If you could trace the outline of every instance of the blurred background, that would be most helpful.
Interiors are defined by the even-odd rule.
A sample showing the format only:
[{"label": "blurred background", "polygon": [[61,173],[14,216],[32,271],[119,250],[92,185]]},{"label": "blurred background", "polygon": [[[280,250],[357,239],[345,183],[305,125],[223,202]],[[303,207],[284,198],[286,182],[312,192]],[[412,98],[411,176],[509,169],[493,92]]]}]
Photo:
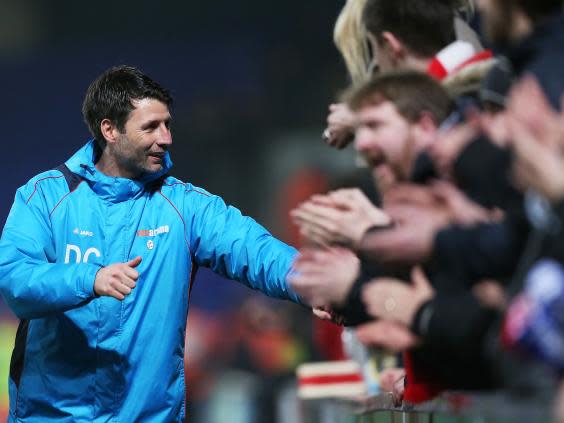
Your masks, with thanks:
[{"label": "blurred background", "polygon": [[[0,221],[3,226],[16,190],[35,174],[61,164],[90,137],[81,117],[81,101],[90,82],[108,67],[124,63],[136,66],[171,90],[176,100],[173,110],[173,175],[212,191],[253,217],[286,242],[297,242],[286,211],[313,192],[322,191],[333,183],[328,176],[348,172],[354,157],[326,147],[320,142],[328,105],[347,84],[345,68],[332,42],[332,27],[345,0],[287,0],[279,3],[254,0],[199,2],[164,0],[158,2],[141,0],[81,2],[66,0],[0,0],[0,79],[3,89],[0,111],[3,127],[2,177],[0,181]],[[291,420],[291,416],[279,416],[275,403],[292,400],[293,370],[298,362],[325,357],[332,348],[319,348],[319,335],[314,336],[309,313],[294,306],[267,300],[244,287],[201,270],[193,292],[188,326],[188,374],[189,420],[195,422],[220,422],[229,412],[229,422],[274,421]],[[0,337],[0,419],[6,416],[8,366],[18,320],[1,304]]]}]

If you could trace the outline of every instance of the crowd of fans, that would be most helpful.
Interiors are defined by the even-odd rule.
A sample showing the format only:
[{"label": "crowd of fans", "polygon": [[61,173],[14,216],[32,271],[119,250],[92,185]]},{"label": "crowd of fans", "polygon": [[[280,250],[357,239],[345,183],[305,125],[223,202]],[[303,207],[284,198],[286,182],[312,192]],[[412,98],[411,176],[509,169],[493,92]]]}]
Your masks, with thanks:
[{"label": "crowd of fans", "polygon": [[[324,141],[339,149],[352,145],[371,171],[380,198],[371,198],[360,189],[341,189],[309,198],[290,213],[304,241],[290,279],[292,288],[313,307],[316,316],[354,327],[364,345],[402,352],[404,370],[394,382],[397,399],[415,403],[431,399],[444,390],[506,388],[535,393],[545,389],[555,394],[564,365],[564,243],[561,238],[564,222],[564,96],[564,18],[561,0],[479,0],[470,3],[451,0],[348,0],[335,27],[335,40],[349,70],[352,84],[340,102],[330,106]],[[479,16],[482,41],[466,22]]]}]

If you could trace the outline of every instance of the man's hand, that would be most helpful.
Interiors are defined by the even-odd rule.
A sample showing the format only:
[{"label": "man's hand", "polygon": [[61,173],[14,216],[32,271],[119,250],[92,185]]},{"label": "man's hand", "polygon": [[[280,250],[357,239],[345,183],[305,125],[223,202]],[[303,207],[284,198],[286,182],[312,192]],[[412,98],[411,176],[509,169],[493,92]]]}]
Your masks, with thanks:
[{"label": "man's hand", "polygon": [[385,210],[392,218],[395,224],[393,228],[372,233],[368,231],[361,240],[357,250],[366,257],[385,265],[407,265],[420,263],[426,260],[432,255],[436,233],[449,225],[451,219],[447,209],[442,205],[435,207],[423,207],[400,204],[387,206]]},{"label": "man's hand", "polygon": [[532,188],[539,192],[551,201],[556,202],[564,198],[564,173],[562,169],[564,165],[564,113],[558,113],[552,108],[541,87],[534,77],[526,76],[513,87],[510,94],[506,115],[511,139],[515,154],[515,160],[513,166],[513,178],[519,188],[524,189]]},{"label": "man's hand", "polygon": [[135,269],[143,259],[139,256],[125,263],[116,263],[102,268],[97,272],[94,285],[94,291],[97,296],[110,296],[122,301],[136,286],[136,282],[139,277],[139,272]]},{"label": "man's hand", "polygon": [[420,267],[416,267],[412,272],[412,284],[391,278],[379,278],[368,284],[363,288],[362,299],[366,306],[367,312],[372,316],[378,318],[395,321],[404,325],[410,327],[417,311],[422,304],[433,297],[434,291],[425,275]]},{"label": "man's hand", "polygon": [[293,271],[288,278],[291,288],[310,305],[315,308],[323,308],[328,305],[342,305],[360,272],[360,262],[356,255],[350,251],[342,248],[333,248],[324,250],[315,250],[303,249],[293,264]]},{"label": "man's hand", "polygon": [[552,202],[557,202],[564,198],[564,155],[561,148],[551,139],[557,135],[548,134],[543,138],[536,138],[533,132],[521,121],[511,115],[509,119],[515,156],[512,172],[514,181],[519,188],[524,190],[530,188],[534,189],[539,192]]},{"label": "man's hand", "polygon": [[393,368],[387,368],[382,370],[380,374],[380,385],[382,390],[386,392],[391,392],[394,390],[394,386],[397,381],[404,378],[406,373],[404,368],[399,368],[395,367]]},{"label": "man's hand", "polygon": [[291,212],[291,216],[296,224],[300,226],[300,232],[306,239],[314,244],[325,246],[335,244],[345,245],[352,248],[356,248],[366,231],[373,226],[387,226],[392,222],[387,214],[372,204],[360,189],[343,189],[324,195],[317,195]]},{"label": "man's hand", "polygon": [[355,123],[355,114],[349,109],[347,105],[343,103],[331,104],[329,107],[329,114],[327,118],[327,127],[323,134],[323,140],[329,145],[338,149],[343,149],[354,139]]},{"label": "man's hand", "polygon": [[453,223],[463,226],[472,226],[481,223],[485,223],[501,219],[502,215],[501,211],[497,209],[491,210],[484,208],[466,196],[463,192],[450,182],[439,180],[432,182],[431,191],[439,201],[444,203],[450,213]]},{"label": "man's hand", "polygon": [[[562,152],[564,148],[564,111],[558,113],[551,105],[538,81],[531,74],[523,78],[512,87],[508,101],[507,110],[507,114],[510,119],[519,121],[530,134],[533,139],[542,144],[552,148],[557,149]],[[515,135],[510,127],[509,130],[509,136],[512,142]],[[561,102],[564,106],[564,97],[562,97]]]},{"label": "man's hand", "polygon": [[321,320],[329,321],[337,325],[343,325],[344,319],[344,317],[335,313],[332,311],[327,311],[330,309],[322,308],[312,308],[313,315]]},{"label": "man's hand", "polygon": [[367,323],[361,325],[356,328],[356,333],[358,338],[364,345],[372,347],[380,347],[393,352],[401,352],[414,347],[418,345],[419,340],[408,328],[401,324],[393,321],[385,320],[378,320]]},{"label": "man's hand", "polygon": [[391,368],[382,370],[380,377],[382,390],[390,393],[391,391],[395,406],[401,406],[403,399],[405,388],[405,380],[406,374],[405,369],[401,368]]}]

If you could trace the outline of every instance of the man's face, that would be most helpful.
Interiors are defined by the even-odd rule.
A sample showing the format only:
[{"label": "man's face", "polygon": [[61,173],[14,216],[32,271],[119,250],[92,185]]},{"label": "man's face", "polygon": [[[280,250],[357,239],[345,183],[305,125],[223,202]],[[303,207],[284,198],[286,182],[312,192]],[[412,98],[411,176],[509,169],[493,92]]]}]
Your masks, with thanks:
[{"label": "man's face", "polygon": [[376,105],[367,105],[361,108],[357,114],[358,124],[355,135],[355,148],[366,160],[379,184],[388,186],[398,182],[408,180],[412,169],[415,154],[412,130],[413,125],[400,115],[395,105],[389,101],[385,101]]},{"label": "man's face", "polygon": [[132,101],[134,108],[130,113],[123,132],[119,136],[117,142],[113,144],[110,151],[120,169],[124,172],[124,176],[135,178],[145,173],[156,173],[163,169],[166,151],[172,143],[172,136],[170,130],[171,115],[166,104],[154,99],[146,98]]},{"label": "man's face", "polygon": [[480,11],[481,21],[484,33],[489,40],[495,44],[500,45],[507,45],[512,41],[514,30],[513,26],[515,19],[515,6],[513,2],[505,0],[477,0],[477,7]]}]

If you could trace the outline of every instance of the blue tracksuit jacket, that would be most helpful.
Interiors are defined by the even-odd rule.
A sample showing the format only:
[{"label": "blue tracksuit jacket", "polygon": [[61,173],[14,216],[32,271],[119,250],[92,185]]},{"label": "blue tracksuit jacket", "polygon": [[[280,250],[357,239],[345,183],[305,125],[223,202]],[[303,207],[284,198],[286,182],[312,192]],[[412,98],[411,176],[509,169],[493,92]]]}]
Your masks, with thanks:
[{"label": "blue tracksuit jacket", "polygon": [[[38,175],[18,190],[0,241],[0,290],[5,301],[21,320],[11,364],[9,384],[10,402],[10,421],[39,422],[172,422],[183,421],[185,412],[184,345],[190,281],[197,266],[206,266],[223,275],[240,281],[270,296],[300,301],[285,283],[295,250],[274,238],[261,226],[232,207],[226,206],[222,199],[194,186],[164,175],[171,166],[170,159],[162,172],[140,181],[106,176],[94,168],[92,140],[65,163],[69,170],[80,177],[70,189],[62,171],[52,170]],[[96,273],[102,266],[130,260],[142,256],[137,286],[123,302],[110,297],[96,297],[93,290]]]}]

